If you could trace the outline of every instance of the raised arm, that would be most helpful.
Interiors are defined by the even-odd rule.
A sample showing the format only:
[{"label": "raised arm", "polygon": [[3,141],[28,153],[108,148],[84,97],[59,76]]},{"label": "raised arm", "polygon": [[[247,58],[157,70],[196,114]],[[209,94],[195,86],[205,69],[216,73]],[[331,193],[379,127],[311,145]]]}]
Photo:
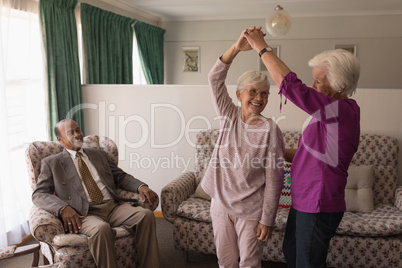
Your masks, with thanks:
[{"label": "raised arm", "polygon": [[[291,71],[286,64],[273,53],[271,52],[266,52],[262,54],[261,58],[263,62],[271,76],[274,81],[279,87],[282,82],[284,76],[285,76]],[[261,26],[257,28],[253,26],[254,27],[250,27],[249,31],[245,31],[241,34],[247,41],[250,46],[258,53],[269,45],[264,41],[264,34],[261,30]]]},{"label": "raised arm", "polygon": [[[253,49],[250,45],[245,37],[245,36],[248,32],[252,33],[250,29],[245,29],[241,34],[236,42],[222,55],[221,60],[223,63],[230,64],[240,51],[248,51]],[[253,29],[253,31],[261,30],[261,27]]]},{"label": "raised arm", "polygon": [[231,118],[236,117],[238,112],[238,108],[233,102],[233,101],[229,95],[225,82],[227,74],[232,62],[239,52],[253,50],[243,35],[249,29],[245,29],[241,34],[236,42],[228,48],[226,52],[218,59],[216,63],[209,72],[208,77],[212,98],[214,105],[216,111],[219,116],[222,116],[221,123],[228,119],[226,118]]}]

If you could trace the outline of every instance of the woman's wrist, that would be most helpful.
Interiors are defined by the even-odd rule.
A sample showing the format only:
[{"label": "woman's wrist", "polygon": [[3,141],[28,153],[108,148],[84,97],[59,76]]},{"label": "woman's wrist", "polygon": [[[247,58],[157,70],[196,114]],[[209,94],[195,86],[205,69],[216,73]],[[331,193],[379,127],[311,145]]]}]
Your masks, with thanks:
[{"label": "woman's wrist", "polygon": [[257,53],[261,52],[261,50],[262,50],[267,47],[268,47],[268,44],[265,43],[265,45],[262,44],[257,46],[255,49]]},{"label": "woman's wrist", "polygon": [[240,51],[236,46],[235,44],[233,45],[232,45],[226,53],[222,55],[221,60],[223,62],[227,64],[230,64]]},{"label": "woman's wrist", "polygon": [[241,53],[241,49],[236,46],[236,43],[232,45],[232,48],[233,52],[237,55],[240,51]]}]

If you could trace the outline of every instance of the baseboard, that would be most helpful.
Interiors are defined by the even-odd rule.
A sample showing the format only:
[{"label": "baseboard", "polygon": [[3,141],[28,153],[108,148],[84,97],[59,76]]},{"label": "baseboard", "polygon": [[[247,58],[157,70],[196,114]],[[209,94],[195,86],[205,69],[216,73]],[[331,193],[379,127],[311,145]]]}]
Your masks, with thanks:
[{"label": "baseboard", "polygon": [[154,211],[154,213],[155,217],[162,218],[164,218],[162,211]]}]

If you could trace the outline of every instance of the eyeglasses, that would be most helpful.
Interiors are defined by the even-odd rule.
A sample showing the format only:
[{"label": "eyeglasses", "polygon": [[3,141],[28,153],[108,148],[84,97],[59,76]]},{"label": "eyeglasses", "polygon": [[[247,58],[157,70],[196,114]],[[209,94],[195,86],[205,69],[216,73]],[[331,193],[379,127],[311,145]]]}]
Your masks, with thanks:
[{"label": "eyeglasses", "polygon": [[268,98],[268,97],[270,93],[267,91],[262,91],[260,92],[255,89],[242,89],[247,91],[248,91],[248,92],[251,97],[255,97],[259,94],[260,94],[262,98]]}]

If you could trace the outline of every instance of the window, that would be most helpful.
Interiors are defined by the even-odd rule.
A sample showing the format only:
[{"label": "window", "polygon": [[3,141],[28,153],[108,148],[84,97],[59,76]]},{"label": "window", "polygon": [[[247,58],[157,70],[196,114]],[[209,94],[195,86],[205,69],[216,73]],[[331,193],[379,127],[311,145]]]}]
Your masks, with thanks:
[{"label": "window", "polygon": [[[3,107],[0,112],[2,127],[1,142],[0,146],[4,149],[0,157],[0,164],[2,172],[0,179],[0,233],[1,237],[0,246],[5,246],[4,243],[11,244],[19,243],[29,232],[27,222],[31,205],[31,192],[25,159],[25,150],[28,143],[35,140],[49,140],[45,86],[46,82],[44,72],[44,62],[40,29],[38,15],[31,12],[2,7],[0,9],[1,20],[0,61],[2,73],[0,77],[0,92],[3,97],[0,102]],[[38,5],[37,1],[34,5]]]},{"label": "window", "polygon": [[[132,57],[133,57],[132,61],[133,73],[133,85],[145,85],[147,84],[145,76],[143,71],[139,53],[137,41],[135,33],[133,35],[133,48]],[[80,62],[81,78],[81,83],[84,84],[86,80],[87,82],[85,69],[88,68],[83,64],[85,64],[84,57],[85,56],[83,44],[82,32],[81,15],[80,16],[81,9],[78,4],[75,11],[76,12],[77,30],[78,40],[79,58]]]},{"label": "window", "polygon": [[[12,17],[10,17],[8,24],[3,17],[2,25],[8,26],[8,29],[4,29],[4,33],[8,36],[7,53],[5,56],[5,70],[7,103],[10,145],[11,149],[17,149],[25,145],[28,141],[43,139],[47,139],[47,117],[45,101],[44,79],[45,77],[42,50],[42,46],[38,15],[22,11],[12,10]],[[19,34],[9,34],[11,33],[21,33]],[[2,39],[7,41],[7,38]]]},{"label": "window", "polygon": [[136,36],[134,33],[133,48],[133,84],[145,85],[147,84],[144,73],[142,69],[142,66],[139,54],[138,46]]}]

